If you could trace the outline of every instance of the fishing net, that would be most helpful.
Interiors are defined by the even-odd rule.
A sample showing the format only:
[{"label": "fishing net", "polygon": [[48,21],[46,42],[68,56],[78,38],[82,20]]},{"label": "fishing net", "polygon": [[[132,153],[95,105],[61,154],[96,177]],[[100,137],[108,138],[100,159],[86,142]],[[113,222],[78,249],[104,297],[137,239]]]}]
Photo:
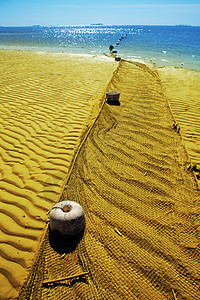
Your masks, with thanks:
[{"label": "fishing net", "polygon": [[200,299],[199,283],[200,277],[199,250],[199,239],[197,223],[197,210],[199,195],[192,173],[186,168],[188,159],[181,141],[180,133],[174,132],[173,121],[157,72],[139,63],[130,63],[122,61],[118,70],[108,87],[108,91],[115,90],[120,91],[120,105],[111,105],[105,103],[98,117],[87,138],[81,146],[75,161],[68,181],[61,197],[60,201],[68,199],[79,202],[84,209],[86,218],[86,226],[85,231],[77,236],[62,241],[52,234],[47,227],[34,263],[27,280],[21,290],[19,299],[146,299]]}]

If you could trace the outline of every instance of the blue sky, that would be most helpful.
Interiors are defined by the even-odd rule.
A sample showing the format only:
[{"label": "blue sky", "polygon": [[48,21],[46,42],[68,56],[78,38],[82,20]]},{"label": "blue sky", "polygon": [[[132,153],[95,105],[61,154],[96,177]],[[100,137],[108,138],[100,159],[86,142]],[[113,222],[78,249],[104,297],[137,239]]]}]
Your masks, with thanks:
[{"label": "blue sky", "polygon": [[163,0],[145,0],[141,1],[137,0],[103,0],[99,1],[93,0],[13,0],[0,0],[0,26],[7,26],[40,25],[79,25],[95,23],[111,24],[144,25],[172,25],[183,24],[200,26],[200,0],[171,0],[167,1]]}]

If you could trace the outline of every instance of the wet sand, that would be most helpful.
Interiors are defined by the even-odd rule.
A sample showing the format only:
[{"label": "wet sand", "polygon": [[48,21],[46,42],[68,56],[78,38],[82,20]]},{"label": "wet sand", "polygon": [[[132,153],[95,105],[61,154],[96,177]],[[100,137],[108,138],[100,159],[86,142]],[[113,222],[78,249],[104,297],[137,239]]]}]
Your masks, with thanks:
[{"label": "wet sand", "polygon": [[[0,56],[4,67],[1,76],[1,137],[1,190],[0,194],[1,206],[1,233],[0,242],[1,266],[2,300],[15,297],[27,275],[47,219],[46,213],[54,203],[67,197],[82,204],[86,212],[86,233],[75,251],[66,254],[65,261],[47,242],[42,254],[46,259],[41,268],[45,280],[61,277],[66,273],[85,270],[89,271],[88,286],[82,280],[71,288],[42,289],[42,299],[56,299],[64,294],[77,299],[88,299],[90,294],[99,299],[173,299],[174,295],[179,299],[191,299],[198,292],[199,268],[199,194],[194,175],[188,164],[199,162],[198,141],[198,115],[200,85],[198,72],[172,68],[152,69],[139,63],[133,64],[122,62],[113,77],[118,64],[112,60],[95,57],[85,57],[1,51]],[[109,106],[105,104],[88,138],[79,151],[67,188],[65,185],[68,171],[76,149],[98,114],[100,105],[104,97],[106,90],[121,90],[121,106]],[[186,147],[184,133],[184,125],[190,124],[192,147]],[[192,112],[181,118],[183,105],[192,108]],[[180,130],[173,130],[174,121],[180,124]],[[41,284],[36,283],[36,289],[40,290]],[[79,264],[74,264],[76,255],[77,255]],[[60,267],[55,270],[55,261]]]}]

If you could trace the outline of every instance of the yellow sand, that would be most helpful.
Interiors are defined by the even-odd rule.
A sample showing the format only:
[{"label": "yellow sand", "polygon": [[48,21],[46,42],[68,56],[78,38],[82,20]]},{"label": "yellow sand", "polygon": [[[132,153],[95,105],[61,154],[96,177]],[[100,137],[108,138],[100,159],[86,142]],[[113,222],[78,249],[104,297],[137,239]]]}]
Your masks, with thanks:
[{"label": "yellow sand", "polygon": [[[121,105],[111,105],[105,104],[87,139],[80,149],[69,179],[60,200],[68,198],[79,202],[84,209],[86,218],[86,227],[83,235],[76,239],[57,239],[48,230],[39,250],[27,281],[20,292],[20,299],[29,299],[28,294],[34,299],[74,299],[78,300],[89,299],[110,300],[133,299],[158,300],[181,299],[193,300],[200,299],[199,281],[200,277],[200,251],[199,246],[200,242],[199,229],[200,222],[199,205],[200,194],[192,173],[187,167],[189,159],[182,143],[180,132],[175,131],[173,127],[174,123],[158,72],[155,68],[150,69],[144,65],[137,63],[121,62],[107,89],[121,91],[120,100]],[[41,283],[81,274],[88,271],[86,276],[77,277],[73,279],[55,283],[48,286]]]},{"label": "yellow sand", "polygon": [[0,299],[17,297],[17,291],[27,275],[27,268],[31,262],[47,218],[46,213],[59,198],[74,153],[83,133],[96,116],[103,93],[118,64],[112,59],[102,57],[23,52],[17,51],[0,51],[0,62],[1,66],[0,79],[0,162],[0,227],[1,231],[0,238],[0,258],[1,262],[0,277]]},{"label": "yellow sand", "polygon": [[[83,280],[74,285],[43,290],[43,299],[63,299],[62,295],[71,299],[88,299],[93,296],[98,299],[171,299],[175,297],[193,299],[193,295],[198,291],[199,271],[198,255],[199,251],[199,192],[191,172],[187,168],[188,160],[183,148],[179,134],[173,130],[173,120],[167,103],[169,103],[175,119],[180,124],[182,137],[184,142],[184,121],[180,118],[183,100],[179,93],[191,95],[187,97],[187,105],[197,107],[199,103],[200,84],[198,72],[172,68],[151,69],[141,64],[122,63],[108,86],[109,90],[121,90],[121,106],[111,106],[105,105],[87,141],[79,154],[68,185],[61,199],[68,197],[81,203],[86,213],[86,233],[75,253],[70,254],[64,258],[51,248],[48,242],[44,251],[45,265],[41,267],[45,280],[61,277],[65,274],[83,271],[83,266],[89,273],[87,283]],[[0,245],[1,265],[0,281],[3,288],[0,295],[1,299],[14,298],[26,277],[38,244],[38,240],[45,225],[47,211],[60,199],[72,158],[83,134],[91,124],[98,112],[100,101],[118,63],[106,58],[70,56],[53,54],[1,51],[0,56],[2,68],[1,76],[1,113],[0,117],[1,135],[0,187],[1,213],[0,223],[1,227]],[[189,155],[193,161],[198,162],[198,124],[188,121],[190,115],[185,123],[190,122],[190,127],[193,133],[192,149],[196,149],[196,155],[186,146]],[[193,110],[193,119],[198,117],[198,111]],[[180,82],[187,82],[178,90]],[[187,81],[187,71],[191,75]],[[173,108],[174,98],[177,104]]]},{"label": "yellow sand", "polygon": [[192,163],[195,164],[200,164],[200,72],[189,70],[183,68],[167,67],[157,69],[159,73],[165,93],[169,102],[170,107],[176,121],[180,127],[180,133],[183,139],[183,142]]}]

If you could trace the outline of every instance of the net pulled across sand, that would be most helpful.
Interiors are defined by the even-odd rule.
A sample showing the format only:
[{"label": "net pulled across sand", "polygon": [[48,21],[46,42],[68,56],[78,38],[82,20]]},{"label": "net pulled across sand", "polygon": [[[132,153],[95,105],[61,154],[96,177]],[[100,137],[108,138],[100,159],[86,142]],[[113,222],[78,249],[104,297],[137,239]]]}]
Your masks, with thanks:
[{"label": "net pulled across sand", "polygon": [[[42,226],[45,230],[26,281],[19,291],[19,299],[149,299],[200,299],[199,285],[200,281],[199,243],[200,239],[199,232],[199,199],[198,180],[197,176],[188,165],[194,163],[189,153],[185,151],[181,129],[174,128],[176,113],[169,109],[170,95],[169,85],[165,91],[160,78],[164,79],[157,70],[138,63],[132,63],[121,61],[105,91],[120,90],[120,105],[109,105],[105,102],[98,115],[96,110],[85,129],[85,135],[78,135],[74,147],[79,143],[77,151],[71,155],[72,162],[68,167],[69,173],[63,179],[60,189],[52,202],[47,201],[46,209],[50,209],[54,202],[68,199],[76,201],[84,207],[86,218],[86,227],[84,232],[75,238],[62,241],[53,237],[44,221]],[[117,66],[111,64],[112,71],[104,81],[109,82],[109,77]],[[13,261],[12,256],[7,256],[7,261]],[[10,236],[14,235],[11,231]]]},{"label": "net pulled across sand", "polygon": [[[171,114],[163,89],[158,72],[138,63],[121,62],[107,90],[117,90],[121,92],[120,101],[121,105],[116,106],[105,103],[97,119],[89,132],[87,137],[80,146],[72,167],[70,175],[60,200],[70,199],[76,201],[82,205],[86,214],[86,228],[84,234],[76,239],[60,242],[49,234],[48,227],[43,239],[27,281],[21,290],[20,299],[160,299],[196,299],[200,298],[199,285],[200,281],[199,242],[199,193],[195,176],[187,166],[190,161],[183,145],[179,131],[174,130],[173,124],[174,120]],[[67,279],[59,281],[62,277]]]}]

